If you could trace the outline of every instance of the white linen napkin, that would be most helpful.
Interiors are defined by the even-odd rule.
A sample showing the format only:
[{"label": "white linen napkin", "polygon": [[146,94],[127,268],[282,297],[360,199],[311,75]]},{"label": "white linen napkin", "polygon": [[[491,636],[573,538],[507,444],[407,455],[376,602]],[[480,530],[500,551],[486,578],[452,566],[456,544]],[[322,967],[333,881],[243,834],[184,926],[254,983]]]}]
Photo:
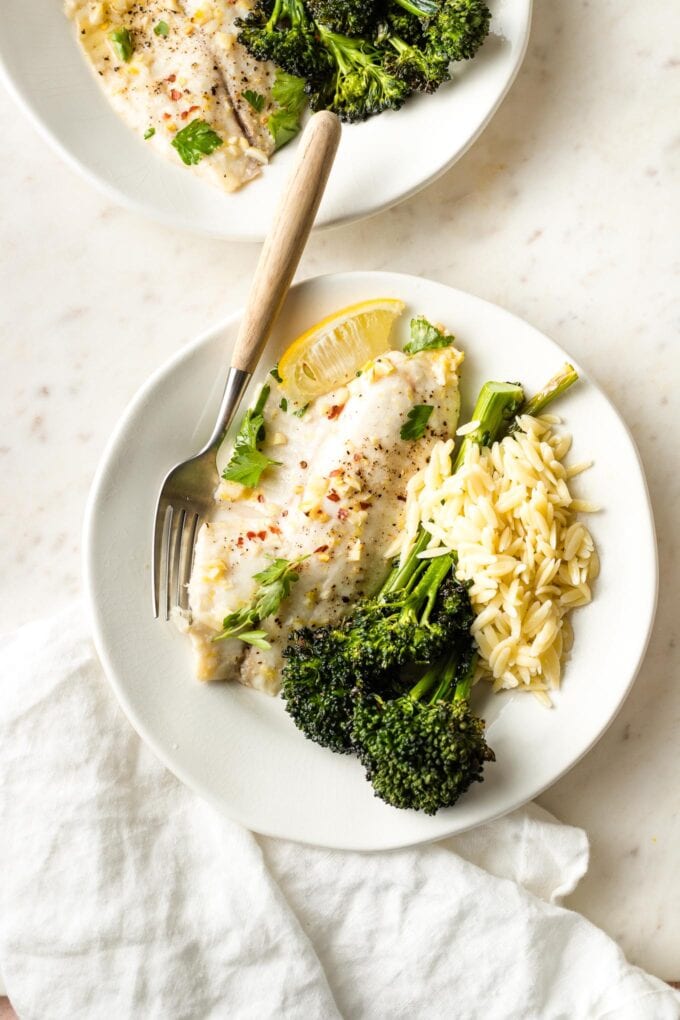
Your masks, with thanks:
[{"label": "white linen napkin", "polygon": [[83,609],[76,605],[52,620],[29,625],[0,645],[2,704],[0,711],[0,968],[20,1020],[153,1020],[213,1020],[440,1018],[463,1020],[643,1018],[680,1018],[680,996],[657,979],[628,964],[617,945],[584,918],[557,905],[587,870],[588,847],[585,832],[562,825],[535,805],[462,836],[420,848],[373,855],[328,851],[256,836],[219,815],[168,773],[132,730],[110,692],[89,639]]}]

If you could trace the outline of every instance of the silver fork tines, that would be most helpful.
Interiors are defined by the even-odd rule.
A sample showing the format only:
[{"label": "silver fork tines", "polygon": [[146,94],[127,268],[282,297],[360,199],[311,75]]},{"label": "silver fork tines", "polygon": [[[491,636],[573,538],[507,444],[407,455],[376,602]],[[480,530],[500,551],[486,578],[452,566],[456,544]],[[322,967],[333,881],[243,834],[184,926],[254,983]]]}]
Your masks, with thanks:
[{"label": "silver fork tines", "polygon": [[[161,601],[165,607],[165,620],[169,619],[171,610],[175,604],[182,609],[188,608],[188,593],[187,589],[193,564],[193,554],[196,533],[200,522],[199,514],[187,509],[178,509],[166,504],[164,512],[160,509],[157,516],[153,548],[154,606],[154,616],[159,616]],[[163,557],[163,549],[167,550],[167,554]]]},{"label": "silver fork tines", "polygon": [[[188,609],[188,585],[191,574],[196,533],[201,519],[198,513],[188,510],[167,506],[165,514],[159,513],[157,531],[154,542],[154,615],[159,616],[159,602],[163,600],[165,607],[165,620],[169,619],[171,610],[175,604],[181,609]],[[164,561],[161,553],[162,548],[168,549]],[[164,565],[164,572],[161,585],[161,570]]]},{"label": "silver fork tines", "polygon": [[188,608],[188,590],[198,529],[213,505],[213,496],[219,480],[216,462],[217,453],[249,380],[249,373],[232,368],[229,373],[215,429],[208,443],[196,456],[179,464],[170,471],[162,485],[156,509],[152,551],[153,615],[159,617],[162,605],[166,621],[175,605],[184,610]]}]

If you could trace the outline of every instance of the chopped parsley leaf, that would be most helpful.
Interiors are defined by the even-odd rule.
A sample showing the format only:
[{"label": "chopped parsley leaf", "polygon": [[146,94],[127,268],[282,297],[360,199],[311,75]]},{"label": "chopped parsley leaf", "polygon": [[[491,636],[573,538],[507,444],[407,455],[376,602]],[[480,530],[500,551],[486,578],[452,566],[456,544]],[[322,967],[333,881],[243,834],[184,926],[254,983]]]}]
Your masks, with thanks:
[{"label": "chopped parsley leaf", "polygon": [[303,556],[292,561],[281,558],[273,559],[268,567],[253,575],[253,580],[259,582],[259,587],[251,603],[237,611],[229,614],[223,619],[223,629],[213,640],[218,641],[233,637],[264,650],[270,647],[265,630],[254,629],[260,622],[277,611],[282,601],[290,594],[292,587],[299,579],[297,565],[308,557]]},{"label": "chopped parsley leaf", "polygon": [[433,325],[422,315],[412,319],[410,324],[411,340],[404,347],[404,351],[408,354],[414,354],[421,351],[443,348],[449,346],[454,342],[455,338],[442,332]]},{"label": "chopped parsley leaf", "polygon": [[308,403],[294,411],[293,414],[299,418],[302,418],[308,409],[311,404]]},{"label": "chopped parsley leaf", "polygon": [[153,31],[156,36],[166,37],[169,33],[169,28],[168,24],[164,20],[160,20],[154,27]]},{"label": "chopped parsley leaf", "polygon": [[434,409],[432,405],[425,405],[415,404],[408,413],[407,419],[400,431],[400,437],[404,440],[416,440],[420,438],[424,435],[427,424]]},{"label": "chopped parsley leaf", "polygon": [[126,28],[114,29],[109,34],[109,38],[117,55],[122,61],[126,63],[130,61],[133,55],[134,49],[130,33]]},{"label": "chopped parsley leaf", "polygon": [[147,130],[144,134],[144,140],[148,140],[149,139],[155,135],[155,128],[152,126],[147,129]]},{"label": "chopped parsley leaf", "polygon": [[223,139],[212,129],[208,123],[199,118],[194,120],[176,134],[171,144],[177,151],[185,165],[197,165],[205,155],[209,155],[223,144]]},{"label": "chopped parsley leaf", "polygon": [[282,398],[279,405],[280,408],[284,413],[287,412],[288,406],[287,398],[283,397]]},{"label": "chopped parsley leaf", "polygon": [[267,467],[279,464],[258,450],[257,445],[265,440],[265,432],[263,411],[270,392],[269,386],[263,386],[255,406],[245,413],[234,442],[234,449],[229,462],[222,475],[225,480],[237,482],[249,488],[257,486],[263,473]]},{"label": "chopped parsley leaf", "polygon": [[262,112],[265,105],[265,97],[254,90],[248,89],[241,93],[243,97],[256,112]]},{"label": "chopped parsley leaf", "polygon": [[278,363],[270,370],[270,374],[278,383],[282,383],[282,378],[279,373],[278,368]]}]

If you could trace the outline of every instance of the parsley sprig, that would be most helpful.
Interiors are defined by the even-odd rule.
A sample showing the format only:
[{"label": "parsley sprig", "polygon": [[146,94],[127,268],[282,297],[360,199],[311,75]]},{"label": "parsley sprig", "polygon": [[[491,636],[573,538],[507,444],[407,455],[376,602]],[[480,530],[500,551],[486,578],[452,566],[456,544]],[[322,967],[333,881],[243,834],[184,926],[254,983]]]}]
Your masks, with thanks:
[{"label": "parsley sprig", "polygon": [[272,100],[277,104],[277,108],[268,118],[267,125],[274,141],[275,149],[278,150],[296,136],[300,129],[301,115],[307,101],[304,79],[295,76],[279,70],[276,76],[271,92]]},{"label": "parsley sprig", "polygon": [[299,580],[298,565],[307,557],[303,556],[292,561],[277,557],[263,570],[253,575],[253,579],[259,583],[259,587],[251,603],[239,610],[226,616],[223,621],[223,630],[212,640],[217,641],[235,638],[265,651],[271,647],[264,630],[258,629],[258,625],[269,616],[276,612],[284,599],[288,597],[294,584]]},{"label": "parsley sprig", "polygon": [[209,155],[223,144],[223,140],[210,126],[206,121],[197,118],[176,133],[171,145],[176,149],[185,165],[197,165],[205,155]]},{"label": "parsley sprig", "polygon": [[404,345],[404,351],[408,354],[414,354],[422,351],[443,348],[451,345],[456,340],[454,336],[445,334],[432,324],[423,316],[419,316],[412,319],[410,325],[411,340]]},{"label": "parsley sprig", "polygon": [[276,462],[261,452],[257,446],[265,440],[264,408],[270,393],[270,387],[265,385],[262,389],[255,405],[245,413],[234,442],[234,449],[230,460],[223,472],[223,479],[230,481],[234,481],[250,488],[257,486],[265,469],[270,466],[278,466],[280,462]]},{"label": "parsley sprig", "polygon": [[427,424],[434,409],[432,405],[415,404],[408,413],[406,422],[402,426],[400,432],[401,439],[406,440],[416,440],[420,438],[424,435]]}]

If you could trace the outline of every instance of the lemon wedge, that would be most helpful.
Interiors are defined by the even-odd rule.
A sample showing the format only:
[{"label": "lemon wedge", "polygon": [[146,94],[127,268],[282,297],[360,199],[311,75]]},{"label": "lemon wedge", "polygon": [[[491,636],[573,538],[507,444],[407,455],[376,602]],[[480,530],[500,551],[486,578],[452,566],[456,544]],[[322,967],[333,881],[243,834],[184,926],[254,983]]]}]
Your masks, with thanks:
[{"label": "lemon wedge", "polygon": [[300,403],[305,403],[346,383],[356,375],[357,371],[371,359],[390,349],[389,341],[394,323],[405,307],[404,302],[393,298],[375,298],[344,308],[323,319],[292,342],[280,359],[278,365],[282,388],[289,398]]}]

